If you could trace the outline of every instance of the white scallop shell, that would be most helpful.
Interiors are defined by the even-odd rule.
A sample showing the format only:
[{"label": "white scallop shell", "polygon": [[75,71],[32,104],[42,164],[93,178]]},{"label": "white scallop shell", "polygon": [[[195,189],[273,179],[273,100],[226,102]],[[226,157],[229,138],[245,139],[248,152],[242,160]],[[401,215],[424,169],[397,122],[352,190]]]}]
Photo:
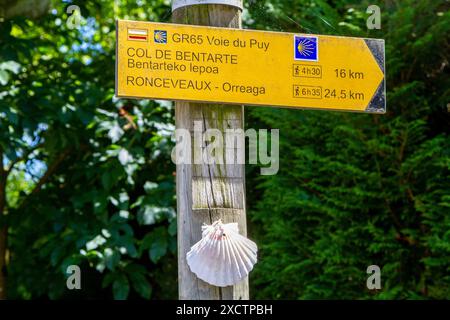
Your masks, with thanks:
[{"label": "white scallop shell", "polygon": [[224,224],[219,220],[210,225],[206,225],[202,226],[202,239],[194,245],[187,254],[187,262],[192,272],[199,278],[212,285],[220,287],[235,285],[246,277],[253,268],[257,261],[257,247],[254,242],[239,234],[237,223]]}]

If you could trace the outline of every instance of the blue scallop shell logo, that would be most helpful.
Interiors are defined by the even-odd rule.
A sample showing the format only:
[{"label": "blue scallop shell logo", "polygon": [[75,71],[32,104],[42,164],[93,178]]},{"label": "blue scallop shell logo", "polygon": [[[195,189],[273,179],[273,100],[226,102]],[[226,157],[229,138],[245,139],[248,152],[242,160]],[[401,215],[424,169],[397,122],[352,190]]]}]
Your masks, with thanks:
[{"label": "blue scallop shell logo", "polygon": [[295,60],[312,61],[318,61],[318,37],[302,36],[295,36]]},{"label": "blue scallop shell logo", "polygon": [[155,30],[154,33],[154,42],[157,43],[166,44],[167,42],[167,31],[161,30]]}]

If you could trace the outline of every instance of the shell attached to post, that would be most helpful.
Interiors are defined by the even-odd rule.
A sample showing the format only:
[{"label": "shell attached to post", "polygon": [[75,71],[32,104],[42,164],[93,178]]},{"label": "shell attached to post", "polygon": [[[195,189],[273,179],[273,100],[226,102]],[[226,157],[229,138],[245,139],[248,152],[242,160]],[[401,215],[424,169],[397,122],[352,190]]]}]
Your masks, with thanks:
[{"label": "shell attached to post", "polygon": [[257,261],[257,247],[254,242],[239,234],[237,223],[224,224],[219,220],[210,225],[206,225],[202,226],[202,239],[194,245],[187,254],[187,262],[192,272],[200,279],[212,285],[220,287],[231,286],[236,284],[245,278],[253,268]]}]

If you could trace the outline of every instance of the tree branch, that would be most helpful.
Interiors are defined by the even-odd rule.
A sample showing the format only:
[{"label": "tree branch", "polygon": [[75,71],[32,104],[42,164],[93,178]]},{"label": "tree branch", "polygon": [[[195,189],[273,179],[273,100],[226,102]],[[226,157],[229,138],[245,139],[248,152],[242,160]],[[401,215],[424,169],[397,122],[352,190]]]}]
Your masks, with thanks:
[{"label": "tree branch", "polygon": [[7,168],[6,169],[6,179],[16,164],[20,163],[20,162],[24,161],[26,162],[31,153],[40,148],[43,146],[43,143],[40,143],[28,150],[20,157],[11,162]]},{"label": "tree branch", "polygon": [[29,201],[32,197],[40,191],[44,184],[45,184],[58,168],[61,163],[65,160],[70,153],[71,152],[71,148],[66,148],[55,160],[48,168],[44,175],[43,175],[37,183],[32,191],[22,202],[18,208],[18,210],[22,209]]}]

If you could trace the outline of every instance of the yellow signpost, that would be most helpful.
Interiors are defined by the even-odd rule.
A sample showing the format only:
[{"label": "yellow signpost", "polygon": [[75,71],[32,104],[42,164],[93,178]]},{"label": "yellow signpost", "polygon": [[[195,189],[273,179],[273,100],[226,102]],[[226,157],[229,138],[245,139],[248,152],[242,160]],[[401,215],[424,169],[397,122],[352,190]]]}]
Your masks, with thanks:
[{"label": "yellow signpost", "polygon": [[384,40],[258,31],[118,20],[117,28],[116,95],[123,98],[144,98],[238,104],[338,110],[361,112],[382,113],[386,112],[384,64]]}]

